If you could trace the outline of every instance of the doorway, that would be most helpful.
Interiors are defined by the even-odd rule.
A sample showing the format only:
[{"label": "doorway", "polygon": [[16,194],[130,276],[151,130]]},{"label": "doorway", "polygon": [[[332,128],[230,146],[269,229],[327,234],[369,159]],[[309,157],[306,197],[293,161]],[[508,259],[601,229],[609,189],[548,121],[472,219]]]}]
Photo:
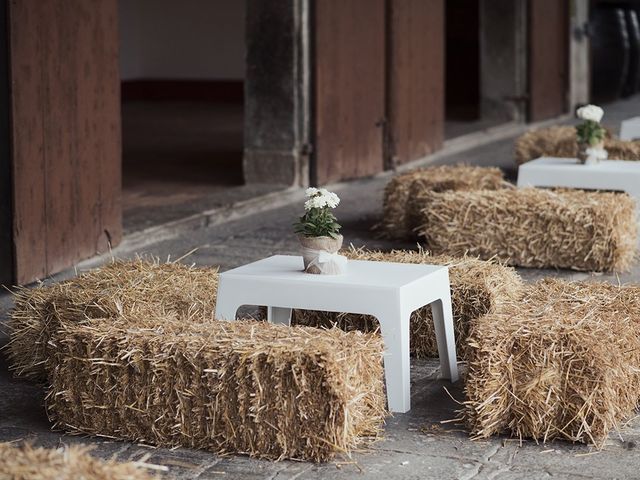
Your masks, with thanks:
[{"label": "doorway", "polygon": [[[126,233],[173,221],[240,200],[257,192],[245,188],[243,174],[244,88],[245,74],[245,19],[246,2],[237,0],[119,0],[123,160],[123,226]],[[270,187],[255,187],[261,191]]]},{"label": "doorway", "polygon": [[491,128],[506,123],[524,121],[527,98],[527,0],[447,0],[445,11],[445,138],[450,139]]},{"label": "doorway", "polygon": [[445,4],[445,133],[446,138],[460,135],[476,128],[476,125],[480,118],[480,0],[447,0]]}]

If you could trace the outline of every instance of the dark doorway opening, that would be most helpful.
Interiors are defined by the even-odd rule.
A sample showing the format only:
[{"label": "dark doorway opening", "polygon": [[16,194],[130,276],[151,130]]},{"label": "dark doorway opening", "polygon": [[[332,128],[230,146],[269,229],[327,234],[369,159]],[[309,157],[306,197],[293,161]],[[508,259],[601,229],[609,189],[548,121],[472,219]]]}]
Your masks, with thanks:
[{"label": "dark doorway opening", "polygon": [[526,26],[524,21],[527,2],[523,0],[494,0],[487,2],[476,0],[447,0],[445,4],[445,138],[448,139],[483,130],[505,123],[523,120],[526,98]]},{"label": "dark doorway opening", "polygon": [[270,188],[266,186],[247,188],[243,185],[243,156],[246,2],[237,0],[121,0],[119,4],[120,36],[120,61],[122,89],[123,180],[123,222],[126,233],[179,219],[231,203]]},{"label": "dark doorway opening", "polygon": [[456,137],[477,129],[480,117],[480,0],[446,0],[445,5],[445,138]]},{"label": "dark doorway opening", "polygon": [[446,34],[445,47],[445,92],[446,116],[447,120],[471,122],[480,119],[480,39],[479,0],[447,0],[445,4],[445,30]]}]

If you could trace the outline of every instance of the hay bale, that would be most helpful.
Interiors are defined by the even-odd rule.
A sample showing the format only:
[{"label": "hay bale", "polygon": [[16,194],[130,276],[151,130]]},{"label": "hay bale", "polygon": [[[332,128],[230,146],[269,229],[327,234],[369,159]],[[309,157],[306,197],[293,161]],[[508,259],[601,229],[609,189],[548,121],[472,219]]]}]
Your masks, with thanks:
[{"label": "hay bale", "polygon": [[[524,285],[518,274],[511,268],[503,266],[495,262],[489,262],[467,257],[455,258],[447,256],[433,256],[423,250],[414,251],[396,250],[389,252],[374,251],[352,247],[342,253],[351,259],[360,260],[439,265],[445,265],[449,267],[457,353],[460,358],[466,358],[466,343],[468,327],[472,320],[490,312],[498,312],[504,303],[516,300],[521,294]],[[335,325],[344,330],[376,331],[379,325],[378,321],[373,316],[303,310],[294,310],[292,321],[295,324],[327,328]],[[410,325],[410,353],[418,358],[438,357],[438,353],[431,308],[427,306],[412,313]]]},{"label": "hay bale", "polygon": [[0,443],[0,479],[7,480],[76,480],[80,479],[89,480],[151,480],[156,477],[148,474],[144,468],[145,464],[138,462],[131,462],[119,463],[113,459],[106,461],[94,458],[88,453],[92,448],[77,445],[52,449],[36,448],[28,444],[17,445],[10,443]]},{"label": "hay bale", "polygon": [[445,166],[429,167],[415,170],[395,176],[389,181],[385,188],[383,206],[383,220],[380,225],[382,231],[388,238],[402,239],[416,237],[414,230],[416,226],[413,221],[410,211],[410,200],[413,194],[421,190],[444,191],[455,190],[497,189],[502,187],[504,182],[503,173],[497,168],[491,168],[460,165],[455,166]]},{"label": "hay bale", "polygon": [[54,353],[47,362],[51,386],[46,397],[47,411],[57,427],[74,432],[129,440],[167,447],[181,446],[208,450],[219,454],[238,453],[274,460],[289,458],[317,461],[329,460],[337,453],[348,452],[360,443],[364,435],[377,435],[385,414],[384,379],[382,361],[382,341],[378,335],[277,325],[254,321],[226,322],[174,315],[161,318],[127,318],[117,322],[95,321],[83,324],[65,324],[53,337]]},{"label": "hay bale", "polygon": [[100,318],[112,320],[133,312],[139,315],[161,315],[165,313],[196,314],[205,318],[214,318],[218,276],[217,268],[198,268],[177,263],[163,263],[140,259],[129,261],[115,261],[97,269],[86,272],[73,279],[48,286],[39,286],[35,288],[18,288],[15,292],[15,305],[8,323],[10,334],[10,341],[7,347],[10,369],[18,376],[40,381],[45,380],[44,362],[49,353],[48,341],[52,334],[61,324],[82,322],[88,319]]},{"label": "hay bale", "polygon": [[615,138],[609,138],[605,140],[604,148],[607,150],[609,159],[614,159],[636,161],[640,160],[640,142],[636,141],[626,141]]},{"label": "hay bale", "polygon": [[[527,132],[516,139],[514,149],[516,165],[519,165],[543,156],[576,158],[578,150],[575,127],[571,126],[553,126]],[[608,152],[609,159],[631,160],[635,161],[640,160],[640,142],[634,141],[624,141],[614,137],[608,132],[604,142],[604,147]]]},{"label": "hay bale", "polygon": [[640,338],[638,334],[640,314],[640,286],[621,287],[602,283],[569,282],[547,279],[532,286],[521,300],[508,305],[500,313],[487,315],[473,322],[469,337],[468,366],[466,389],[465,419],[474,437],[485,438],[495,434],[508,434],[521,438],[532,438],[543,442],[556,438],[602,445],[610,430],[618,428],[623,420],[632,416],[640,395]]},{"label": "hay bale", "polygon": [[546,156],[553,157],[566,157],[573,158],[577,156],[578,147],[576,137],[576,130],[574,126],[552,126],[535,130],[531,130],[525,133],[516,139],[514,147],[516,164],[519,165],[540,157]]},{"label": "hay bale", "polygon": [[433,253],[460,256],[467,254],[484,259],[496,258],[502,262],[523,267],[546,268],[564,268],[587,271],[627,271],[635,261],[637,232],[635,201],[626,194],[573,190],[555,191],[530,188],[490,191],[452,192],[437,193],[424,192],[419,200],[422,204],[420,233],[424,238],[427,246]]}]

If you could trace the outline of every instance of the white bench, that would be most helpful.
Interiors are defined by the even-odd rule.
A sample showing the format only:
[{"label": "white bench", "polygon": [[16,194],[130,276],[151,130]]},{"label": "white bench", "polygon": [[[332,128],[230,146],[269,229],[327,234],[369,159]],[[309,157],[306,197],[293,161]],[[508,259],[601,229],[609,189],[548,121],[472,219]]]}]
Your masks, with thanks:
[{"label": "white bench", "polygon": [[351,260],[345,275],[317,275],[304,273],[302,257],[277,255],[220,274],[215,318],[234,321],[239,307],[246,305],[259,305],[268,306],[268,321],[290,325],[292,308],[371,315],[378,319],[385,346],[384,366],[389,409],[394,412],[407,412],[410,408],[409,320],[413,311],[430,304],[432,308],[442,376],[455,382],[458,378],[448,267]]},{"label": "white bench", "polygon": [[541,157],[520,166],[518,170],[518,178],[517,183],[518,187],[559,187],[601,190],[622,191],[627,193],[635,199],[637,205],[640,198],[640,162],[619,160],[608,160],[592,165],[582,165],[574,158]]}]

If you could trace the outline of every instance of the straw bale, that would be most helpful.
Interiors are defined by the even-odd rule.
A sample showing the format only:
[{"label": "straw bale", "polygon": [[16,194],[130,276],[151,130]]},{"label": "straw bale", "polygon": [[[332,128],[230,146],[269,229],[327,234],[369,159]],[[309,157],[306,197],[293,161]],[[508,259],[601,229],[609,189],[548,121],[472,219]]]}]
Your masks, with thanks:
[{"label": "straw bale", "polygon": [[503,174],[500,169],[462,165],[455,166],[443,166],[429,167],[415,170],[395,176],[389,181],[385,188],[383,206],[383,219],[380,226],[385,235],[390,238],[401,239],[415,237],[414,229],[417,225],[413,221],[410,211],[411,206],[410,201],[412,195],[421,190],[430,190],[439,192],[453,190],[497,189],[502,188],[504,181]]},{"label": "straw bale", "polygon": [[627,271],[635,261],[637,229],[634,199],[626,194],[575,190],[549,190],[527,188],[490,191],[423,193],[419,200],[422,204],[420,233],[424,238],[427,246],[433,253],[460,256],[466,254],[485,259],[496,257],[501,261],[516,266],[540,268],[564,268],[587,271]]},{"label": "straw bale", "polygon": [[207,318],[214,316],[218,277],[217,268],[198,268],[178,263],[161,263],[151,260],[137,259],[130,261],[115,261],[97,269],[86,272],[70,280],[50,285],[31,288],[18,288],[15,292],[15,305],[8,323],[11,338],[7,348],[10,367],[15,375],[41,381],[45,379],[44,362],[49,353],[48,341],[52,333],[63,323],[80,323],[93,318],[115,319],[129,312],[135,312],[139,315],[161,315],[165,313],[189,313]]},{"label": "straw bale", "polygon": [[636,161],[640,160],[640,142],[636,141],[626,141],[615,138],[605,139],[604,147],[607,151],[609,159],[614,159]]},{"label": "straw bale", "polygon": [[386,414],[382,362],[382,342],[379,335],[278,325],[250,320],[227,322],[171,315],[162,318],[128,318],[113,322],[95,321],[79,325],[71,323],[63,325],[51,340],[57,348],[47,362],[51,386],[45,400],[49,415],[57,427],[74,432],[123,439],[166,447],[181,446],[208,450],[218,454],[239,453],[274,460],[289,458],[326,462],[337,453],[347,453],[369,435],[376,435]]},{"label": "straw bale", "polygon": [[151,480],[156,477],[151,475],[143,468],[144,464],[137,462],[130,462],[120,463],[113,459],[105,461],[92,457],[89,453],[90,447],[76,445],[51,449],[33,447],[29,444],[22,444],[0,443],[0,480],[94,480]]},{"label": "straw bale", "polygon": [[552,126],[529,131],[517,138],[514,145],[516,163],[519,165],[543,156],[556,157],[563,157],[576,158],[578,149],[575,126]]},{"label": "straw bale", "polygon": [[602,283],[585,283],[546,279],[530,287],[522,300],[506,306],[502,312],[489,314],[473,322],[469,336],[468,365],[464,417],[474,437],[484,438],[497,434],[508,434],[521,438],[532,438],[543,442],[556,438],[588,443],[601,446],[611,430],[619,428],[622,422],[633,414],[640,395],[640,338],[637,334],[640,320],[640,286],[618,286]]},{"label": "straw bale", "polygon": [[[519,137],[515,143],[515,161],[519,165],[543,156],[577,158],[578,147],[575,128],[571,126],[553,126],[529,131]],[[634,141],[626,141],[613,137],[608,131],[603,146],[607,150],[609,159],[633,160],[632,161],[640,160],[640,142]]]},{"label": "straw bale", "polygon": [[[490,312],[498,312],[504,303],[516,300],[522,293],[523,283],[520,277],[512,268],[501,265],[496,262],[489,262],[467,257],[455,258],[443,255],[433,256],[421,249],[416,251],[402,250],[394,250],[390,252],[375,251],[352,247],[341,252],[350,259],[376,261],[438,265],[448,265],[450,279],[457,352],[461,358],[465,358],[468,326],[472,320]],[[345,330],[375,331],[379,325],[377,320],[373,316],[304,310],[294,310],[291,323],[325,328],[335,325]],[[410,353],[418,358],[438,357],[438,352],[431,309],[428,305],[412,313],[410,325]]]}]

